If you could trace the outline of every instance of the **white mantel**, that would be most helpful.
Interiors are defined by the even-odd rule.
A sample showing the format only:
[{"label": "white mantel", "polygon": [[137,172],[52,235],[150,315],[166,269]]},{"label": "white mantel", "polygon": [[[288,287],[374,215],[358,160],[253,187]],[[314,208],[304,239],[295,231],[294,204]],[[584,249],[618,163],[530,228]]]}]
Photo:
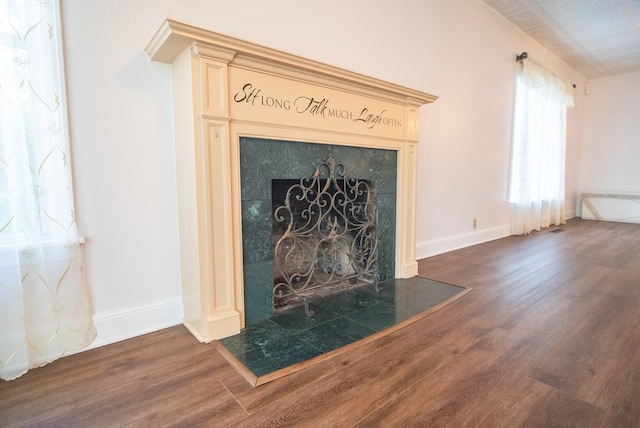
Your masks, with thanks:
[{"label": "white mantel", "polygon": [[396,278],[406,278],[417,275],[415,248],[418,110],[421,105],[435,101],[435,96],[230,37],[173,20],[167,18],[145,49],[152,60],[168,63],[172,65],[182,286],[186,327],[201,341],[206,342],[236,334],[244,327],[244,315],[239,141],[242,136],[397,150],[398,171],[396,214]]}]

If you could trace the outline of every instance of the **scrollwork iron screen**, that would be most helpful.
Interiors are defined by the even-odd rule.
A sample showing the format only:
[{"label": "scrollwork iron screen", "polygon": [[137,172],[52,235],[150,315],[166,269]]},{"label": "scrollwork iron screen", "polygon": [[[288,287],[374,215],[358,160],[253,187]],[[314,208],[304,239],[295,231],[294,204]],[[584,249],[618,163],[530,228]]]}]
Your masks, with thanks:
[{"label": "scrollwork iron screen", "polygon": [[[377,208],[375,185],[370,181],[346,177],[344,166],[330,156],[326,161],[320,162],[313,175],[296,181],[286,180],[273,180],[273,194],[276,199],[276,182],[287,182],[284,203],[274,201],[274,300],[276,307],[285,304],[288,296],[300,296],[303,292],[336,284],[348,280],[353,284],[359,279],[376,283],[378,237],[376,227]],[[301,296],[307,306],[306,297]]]}]

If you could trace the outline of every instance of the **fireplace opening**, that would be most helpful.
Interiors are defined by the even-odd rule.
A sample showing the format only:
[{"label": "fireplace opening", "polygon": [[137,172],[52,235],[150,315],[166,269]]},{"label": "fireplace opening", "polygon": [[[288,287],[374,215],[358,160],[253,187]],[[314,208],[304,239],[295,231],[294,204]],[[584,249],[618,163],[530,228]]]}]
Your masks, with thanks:
[{"label": "fireplace opening", "polygon": [[273,291],[274,311],[280,311],[303,303],[307,317],[314,317],[309,308],[309,301],[342,291],[346,288],[373,283],[377,289],[378,275],[377,191],[372,180],[349,177],[345,171],[345,166],[331,156],[318,164],[313,175],[296,180],[288,179],[272,179],[272,226],[274,281]]}]

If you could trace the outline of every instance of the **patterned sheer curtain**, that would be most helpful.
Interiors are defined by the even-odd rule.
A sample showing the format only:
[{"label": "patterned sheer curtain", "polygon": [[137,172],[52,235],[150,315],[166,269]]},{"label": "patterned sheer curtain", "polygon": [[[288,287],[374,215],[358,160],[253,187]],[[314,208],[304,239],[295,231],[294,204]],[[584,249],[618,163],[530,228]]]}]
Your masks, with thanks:
[{"label": "patterned sheer curtain", "polygon": [[524,59],[518,62],[518,69],[514,115],[511,174],[509,199],[512,217],[512,234],[520,235],[552,225],[564,224],[565,182],[566,115],[567,107],[573,106],[573,94],[572,87],[550,71],[528,59]]},{"label": "patterned sheer curtain", "polygon": [[92,319],[82,266],[80,239],[77,232],[73,202],[68,136],[66,118],[58,0],[0,0],[0,378],[7,380],[14,379],[32,368],[44,365],[70,351],[85,347],[92,342],[96,334]]}]

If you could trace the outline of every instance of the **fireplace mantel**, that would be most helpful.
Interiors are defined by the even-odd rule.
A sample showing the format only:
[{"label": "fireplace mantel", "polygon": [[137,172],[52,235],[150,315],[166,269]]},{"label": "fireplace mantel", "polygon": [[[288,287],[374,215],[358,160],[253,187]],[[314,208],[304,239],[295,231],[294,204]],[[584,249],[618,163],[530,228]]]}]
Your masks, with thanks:
[{"label": "fireplace mantel", "polygon": [[189,25],[178,21],[166,19],[145,49],[152,60],[171,64],[173,90],[181,268],[185,325],[202,343],[236,334],[244,327],[244,315],[239,141],[241,137],[249,137],[396,150],[398,163],[396,214],[396,278],[406,278],[417,275],[417,263],[415,258],[416,182],[419,106],[436,101],[435,96]]}]

